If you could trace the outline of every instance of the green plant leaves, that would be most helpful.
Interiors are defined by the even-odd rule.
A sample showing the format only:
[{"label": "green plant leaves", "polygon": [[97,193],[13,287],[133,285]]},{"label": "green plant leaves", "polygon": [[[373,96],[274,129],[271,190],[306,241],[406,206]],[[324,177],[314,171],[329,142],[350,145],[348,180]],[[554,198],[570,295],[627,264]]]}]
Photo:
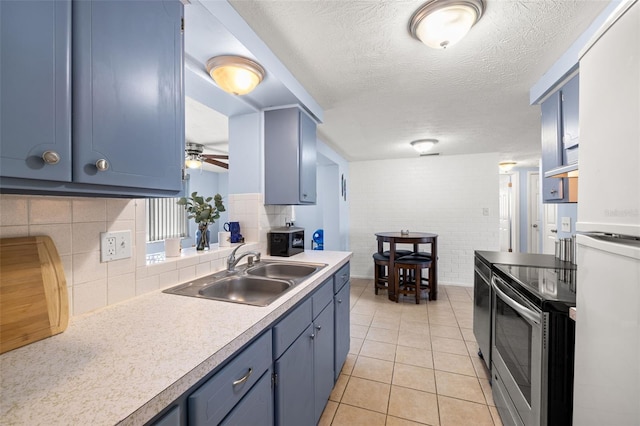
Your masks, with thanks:
[{"label": "green plant leaves", "polygon": [[[219,219],[220,215],[219,212],[226,211],[222,201],[222,197],[219,193],[212,197],[205,198],[197,194],[197,192],[193,192],[190,198],[182,197],[177,201],[177,204],[185,206],[185,210],[189,213],[188,218],[190,219],[194,219],[196,223],[204,225],[215,222],[215,219]],[[215,206],[208,204],[213,200]]]}]

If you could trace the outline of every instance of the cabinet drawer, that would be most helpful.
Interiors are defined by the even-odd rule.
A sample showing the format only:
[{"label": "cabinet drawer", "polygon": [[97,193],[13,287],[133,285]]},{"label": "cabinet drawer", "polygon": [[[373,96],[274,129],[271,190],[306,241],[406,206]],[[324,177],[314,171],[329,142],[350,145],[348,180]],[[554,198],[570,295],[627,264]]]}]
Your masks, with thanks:
[{"label": "cabinet drawer", "polygon": [[338,293],[345,283],[349,282],[350,274],[350,263],[346,263],[342,268],[338,270],[334,276],[334,293]]},{"label": "cabinet drawer", "polygon": [[333,287],[331,278],[328,278],[316,291],[312,297],[312,308],[313,318],[315,319],[326,306],[332,301],[333,297]]},{"label": "cabinet drawer", "polygon": [[273,396],[271,382],[271,370],[268,370],[251,390],[233,410],[224,421],[221,426],[226,426],[237,425],[241,426],[248,425],[261,425],[268,426],[273,425],[274,420],[274,416],[273,412],[274,408]]},{"label": "cabinet drawer", "polygon": [[312,299],[309,298],[291,312],[276,325],[273,328],[273,351],[274,359],[279,358],[304,330],[309,326],[312,321]]},{"label": "cabinet drawer", "polygon": [[[189,423],[193,425],[219,424],[222,420],[251,388],[271,365],[272,341],[271,333],[269,330],[239,354],[188,398],[188,409]],[[242,381],[245,376],[246,380]]]}]

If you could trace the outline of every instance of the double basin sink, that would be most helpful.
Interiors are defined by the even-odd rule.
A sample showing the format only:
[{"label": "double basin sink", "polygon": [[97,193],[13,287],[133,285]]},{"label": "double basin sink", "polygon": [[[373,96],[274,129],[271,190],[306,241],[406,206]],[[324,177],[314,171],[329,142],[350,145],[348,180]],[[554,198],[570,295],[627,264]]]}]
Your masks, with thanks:
[{"label": "double basin sink", "polygon": [[250,266],[246,265],[240,266],[234,271],[222,271],[163,291],[166,293],[231,302],[259,306],[267,306],[298,284],[325,267],[327,264],[290,262],[263,260]]}]

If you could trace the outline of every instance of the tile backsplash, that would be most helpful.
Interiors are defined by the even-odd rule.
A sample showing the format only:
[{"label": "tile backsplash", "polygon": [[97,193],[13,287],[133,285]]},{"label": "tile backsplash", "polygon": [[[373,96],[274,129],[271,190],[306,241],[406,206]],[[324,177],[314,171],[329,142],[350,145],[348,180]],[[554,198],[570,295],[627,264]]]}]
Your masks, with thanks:
[{"label": "tile backsplash", "polygon": [[[181,257],[153,263],[146,260],[146,223],[144,199],[124,199],[9,195],[1,194],[0,199],[0,238],[43,235],[51,236],[63,263],[70,300],[70,315],[78,315],[201,276],[223,269],[225,265],[225,259],[233,248],[218,249],[215,245],[206,253],[196,253],[195,249],[184,249]],[[291,211],[290,206],[264,206],[262,194],[230,194],[228,200],[229,220],[239,221],[247,244],[246,250],[258,249],[266,253],[266,233],[271,226],[284,226],[284,221]],[[100,232],[131,230],[133,242],[132,258],[100,263]]]}]

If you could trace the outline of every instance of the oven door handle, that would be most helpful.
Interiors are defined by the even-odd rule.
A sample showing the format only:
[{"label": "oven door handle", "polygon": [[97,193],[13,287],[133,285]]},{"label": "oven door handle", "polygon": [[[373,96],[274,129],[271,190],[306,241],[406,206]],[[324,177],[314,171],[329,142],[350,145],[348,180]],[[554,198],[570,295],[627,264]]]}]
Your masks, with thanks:
[{"label": "oven door handle", "polygon": [[497,281],[500,279],[494,275],[492,278],[492,287],[498,297],[518,313],[531,322],[538,326],[541,324],[541,316],[538,312],[533,311],[519,303],[514,300],[505,293],[500,289]]}]

